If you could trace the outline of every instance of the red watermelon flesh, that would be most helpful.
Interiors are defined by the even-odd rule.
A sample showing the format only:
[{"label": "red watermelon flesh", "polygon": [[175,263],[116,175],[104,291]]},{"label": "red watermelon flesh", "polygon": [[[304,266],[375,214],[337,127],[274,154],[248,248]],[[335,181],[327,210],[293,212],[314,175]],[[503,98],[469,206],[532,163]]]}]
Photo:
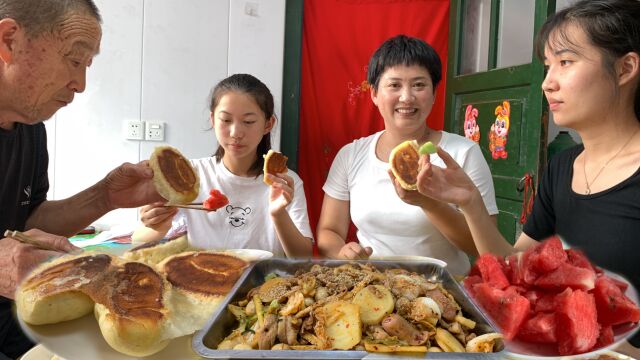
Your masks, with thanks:
[{"label": "red watermelon flesh", "polygon": [[614,341],[614,334],[612,326],[603,326],[605,327],[601,327],[599,336],[594,347],[595,348],[599,348],[612,344]]},{"label": "red watermelon flesh", "polygon": [[494,288],[485,283],[481,283],[474,286],[477,301],[484,310],[499,328],[506,339],[513,339],[521,325],[526,319],[530,310],[530,305],[528,300],[514,291],[505,291]]},{"label": "red watermelon flesh", "polygon": [[583,353],[588,351],[593,348],[599,336],[599,326],[597,319],[596,305],[593,295],[580,290],[574,290],[567,288],[564,292],[558,295],[556,305],[556,335],[558,342],[558,350],[560,355],[569,355]]},{"label": "red watermelon flesh", "polygon": [[[612,277],[608,277],[608,279],[614,283],[622,292],[623,293],[625,293],[628,288],[629,284],[625,282]],[[604,274],[599,274],[599,276],[602,276]]]},{"label": "red watermelon flesh", "polygon": [[536,303],[534,308],[534,312],[550,312],[554,311],[556,306],[555,304],[555,300],[558,293],[552,292],[543,292],[541,296]]},{"label": "red watermelon flesh", "polygon": [[556,324],[555,313],[538,313],[533,317],[525,321],[519,329],[517,337],[522,340],[537,343],[556,343]]},{"label": "red watermelon flesh", "polygon": [[210,197],[206,199],[203,203],[203,207],[210,210],[216,210],[228,204],[229,202],[228,198],[217,189],[212,189],[210,192]]},{"label": "red watermelon flesh", "polygon": [[520,258],[522,253],[513,254],[508,256],[506,262],[507,260],[507,266],[509,267],[509,271],[504,273],[508,273],[509,277],[510,283],[516,285],[524,284],[523,274],[521,270],[519,258]]},{"label": "red watermelon flesh", "polygon": [[518,285],[528,285],[533,284],[538,276],[537,272],[533,269],[532,265],[528,260],[531,253],[528,249],[527,251],[511,255],[508,258],[508,265],[510,269],[510,276],[511,284]]},{"label": "red watermelon flesh", "polygon": [[603,326],[621,324],[629,322],[636,322],[640,321],[640,308],[633,303],[608,276],[602,274],[595,282],[595,287],[593,292],[598,313],[598,320]]},{"label": "red watermelon flesh", "polygon": [[557,236],[553,236],[534,247],[529,256],[528,261],[533,270],[538,273],[545,273],[554,270],[567,261],[567,255],[563,249],[561,241]]},{"label": "red watermelon flesh", "polygon": [[474,286],[476,284],[482,283],[483,282],[482,278],[478,275],[471,275],[464,278],[463,283],[464,287],[466,290],[471,296],[471,297],[475,297],[475,293]]},{"label": "red watermelon flesh", "polygon": [[535,289],[531,289],[526,291],[522,294],[522,295],[526,297],[529,301],[532,308],[534,308],[536,304],[539,300],[541,297],[543,293],[539,290]]},{"label": "red watermelon flesh", "polygon": [[528,250],[523,253],[519,258],[519,263],[522,279],[525,284],[533,285],[540,274],[534,269],[533,262],[530,261],[531,256],[535,250],[539,245],[538,245],[534,247],[533,246],[533,250]]},{"label": "red watermelon flesh", "polygon": [[568,262],[573,265],[578,267],[588,269],[595,270],[590,262],[586,256],[581,250],[575,249],[568,249],[564,251],[566,252],[568,258]]},{"label": "red watermelon flesh", "polygon": [[594,287],[596,275],[593,270],[577,267],[568,263],[563,263],[556,269],[551,272],[544,274],[536,279],[535,285],[547,289],[554,289],[561,290],[567,287],[574,289],[589,290]]},{"label": "red watermelon flesh", "polygon": [[484,282],[493,287],[499,289],[503,289],[509,286],[509,282],[503,271],[499,261],[495,255],[487,253],[480,256],[476,261],[476,265],[479,271]]}]

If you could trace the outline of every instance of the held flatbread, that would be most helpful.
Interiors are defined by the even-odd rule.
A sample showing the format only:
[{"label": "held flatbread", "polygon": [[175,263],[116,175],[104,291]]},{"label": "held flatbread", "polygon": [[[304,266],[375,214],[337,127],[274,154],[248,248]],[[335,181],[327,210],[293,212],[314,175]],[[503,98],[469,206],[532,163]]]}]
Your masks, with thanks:
[{"label": "held flatbread", "polygon": [[161,146],[156,147],[150,158],[149,163],[154,172],[153,181],[158,193],[173,204],[186,204],[191,202],[198,196],[199,188],[199,179],[197,174],[188,160],[175,148],[168,146]]},{"label": "held flatbread", "polygon": [[420,170],[419,165],[419,160],[420,156],[418,152],[418,144],[414,139],[409,141],[406,141],[398,145],[391,151],[389,159],[389,165],[395,177],[398,181],[403,189],[408,190],[417,190],[417,176]]},{"label": "held flatbread", "polygon": [[264,156],[264,164],[263,168],[264,176],[264,183],[271,186],[272,182],[267,176],[269,174],[275,175],[275,174],[287,172],[287,165],[286,165],[288,158],[281,153],[271,150]]}]

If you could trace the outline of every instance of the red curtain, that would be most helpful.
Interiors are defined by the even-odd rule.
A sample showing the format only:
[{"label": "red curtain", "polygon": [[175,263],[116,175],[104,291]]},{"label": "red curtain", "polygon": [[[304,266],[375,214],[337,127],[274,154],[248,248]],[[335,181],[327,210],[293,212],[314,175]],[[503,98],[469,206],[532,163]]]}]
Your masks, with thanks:
[{"label": "red curtain", "polygon": [[383,120],[371,100],[366,77],[368,61],[373,52],[388,38],[400,34],[421,38],[433,46],[440,56],[443,64],[443,79],[437,89],[436,102],[427,121],[431,128],[442,129],[443,125],[445,87],[449,22],[449,0],[305,0],[303,30],[299,156],[298,171],[304,181],[311,227],[315,231],[324,195],[322,188],[334,157],[342,146],[358,138],[366,136],[383,129]]}]

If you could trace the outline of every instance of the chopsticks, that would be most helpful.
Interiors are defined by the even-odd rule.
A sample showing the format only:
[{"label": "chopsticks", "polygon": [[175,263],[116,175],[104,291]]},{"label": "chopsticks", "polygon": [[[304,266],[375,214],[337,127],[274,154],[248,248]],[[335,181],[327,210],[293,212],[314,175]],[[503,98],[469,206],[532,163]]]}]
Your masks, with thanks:
[{"label": "chopsticks", "polygon": [[162,206],[164,207],[173,207],[189,209],[196,210],[212,211],[216,211],[218,209],[213,209],[205,208],[202,203],[181,204],[180,204],[167,203]]},{"label": "chopsticks", "polygon": [[[50,245],[46,243],[31,237],[19,231],[5,230],[4,237],[10,238],[23,243],[27,244],[32,245],[40,249],[52,251],[63,252],[56,248],[55,248]],[[80,249],[70,252],[70,254],[78,254],[84,251],[81,249]]]}]

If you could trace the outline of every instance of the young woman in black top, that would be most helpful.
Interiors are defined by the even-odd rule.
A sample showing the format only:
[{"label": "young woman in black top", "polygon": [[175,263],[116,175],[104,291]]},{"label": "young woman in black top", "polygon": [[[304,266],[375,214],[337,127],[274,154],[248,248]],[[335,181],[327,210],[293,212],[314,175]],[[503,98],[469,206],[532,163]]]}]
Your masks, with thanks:
[{"label": "young woman in black top", "polygon": [[[457,204],[465,216],[480,254],[489,252],[500,255],[521,251],[554,234],[558,234],[568,245],[582,249],[595,264],[625,276],[636,288],[640,288],[640,268],[638,264],[640,249],[640,0],[589,0],[579,2],[558,12],[547,20],[538,36],[537,49],[547,68],[547,74],[542,86],[555,122],[560,126],[576,129],[584,143],[554,156],[542,176],[533,209],[514,247],[507,242],[490,219],[477,189],[451,157],[439,148],[438,155],[445,161],[446,169],[431,165],[426,156],[421,159],[423,166],[418,182],[418,191],[436,199]],[[640,358],[640,336],[629,341],[635,348],[627,345],[625,352]]]}]

